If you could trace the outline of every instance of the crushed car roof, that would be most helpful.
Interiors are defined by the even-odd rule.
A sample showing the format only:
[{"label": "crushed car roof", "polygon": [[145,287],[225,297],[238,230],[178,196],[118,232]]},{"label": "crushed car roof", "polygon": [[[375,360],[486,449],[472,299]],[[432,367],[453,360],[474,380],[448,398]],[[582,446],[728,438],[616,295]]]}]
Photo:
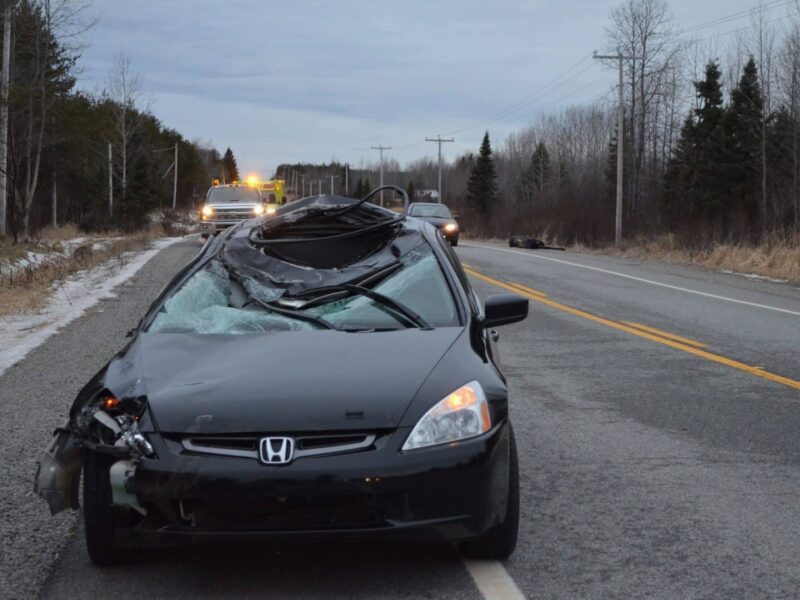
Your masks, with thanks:
[{"label": "crushed car roof", "polygon": [[253,277],[262,284],[280,288],[284,297],[300,295],[311,289],[339,286],[356,282],[399,261],[423,242],[419,226],[405,219],[405,214],[386,209],[363,200],[331,195],[322,195],[301,199],[280,208],[275,215],[246,222],[232,232],[223,245],[220,255],[227,268],[244,277]]}]

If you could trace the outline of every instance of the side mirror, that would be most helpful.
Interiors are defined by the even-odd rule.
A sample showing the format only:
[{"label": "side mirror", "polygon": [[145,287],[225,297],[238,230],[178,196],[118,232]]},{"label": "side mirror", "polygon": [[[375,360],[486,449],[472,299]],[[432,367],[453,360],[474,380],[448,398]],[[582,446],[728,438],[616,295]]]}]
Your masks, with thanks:
[{"label": "side mirror", "polygon": [[457,221],[460,217],[460,215],[458,214],[453,213],[452,215],[453,219]]},{"label": "side mirror", "polygon": [[529,303],[528,299],[516,294],[494,294],[486,298],[485,305],[485,310],[484,327],[493,327],[505,325],[524,320],[528,316]]}]

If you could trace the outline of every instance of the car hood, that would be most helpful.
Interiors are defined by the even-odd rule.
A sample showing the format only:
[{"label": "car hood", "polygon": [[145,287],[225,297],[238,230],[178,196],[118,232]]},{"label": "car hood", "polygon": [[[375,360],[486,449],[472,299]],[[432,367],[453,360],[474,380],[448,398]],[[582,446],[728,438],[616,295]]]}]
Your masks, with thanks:
[{"label": "car hood", "polygon": [[136,386],[146,394],[151,414],[158,429],[166,433],[264,433],[339,430],[367,430],[395,428],[428,375],[463,330],[457,326],[429,330],[411,329],[394,331],[353,333],[330,331],[292,332],[234,336],[178,334],[143,334],[131,350],[141,375]]},{"label": "car hood", "polygon": [[439,228],[447,224],[452,223],[456,224],[455,220],[451,218],[439,217],[414,217],[426,222],[430,223],[436,227]]}]

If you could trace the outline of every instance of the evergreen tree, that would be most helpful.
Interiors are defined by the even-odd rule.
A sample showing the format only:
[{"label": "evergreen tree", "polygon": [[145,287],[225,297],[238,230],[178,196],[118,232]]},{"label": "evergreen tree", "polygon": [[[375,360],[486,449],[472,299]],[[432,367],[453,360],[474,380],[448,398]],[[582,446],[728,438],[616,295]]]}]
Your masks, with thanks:
[{"label": "evergreen tree", "polygon": [[726,152],[726,178],[730,194],[730,208],[743,213],[753,221],[758,215],[758,201],[761,195],[760,188],[761,166],[761,130],[763,114],[763,100],[758,75],[758,69],[752,55],[744,67],[738,86],[731,92],[731,102],[725,118]]},{"label": "evergreen tree", "polygon": [[229,183],[240,180],[237,162],[235,157],[230,147],[228,147],[225,152],[222,159],[222,166],[223,176],[226,183]]},{"label": "evergreen tree", "polygon": [[159,190],[157,185],[159,180],[154,162],[149,153],[142,153],[133,162],[129,184],[128,193],[120,199],[120,215],[123,227],[128,231],[139,229],[146,225],[148,213],[156,207]]},{"label": "evergreen tree", "polygon": [[479,155],[471,172],[467,187],[467,204],[485,216],[494,206],[497,200],[497,178],[488,131],[486,131],[480,148]]},{"label": "evergreen tree", "polygon": [[699,105],[684,123],[676,150],[670,163],[665,179],[664,209],[669,221],[683,217],[712,219],[721,212],[725,202],[725,175],[721,167],[724,157],[726,143],[724,125],[725,112],[721,84],[721,72],[717,63],[713,61],[707,64],[704,79],[694,83]]}]

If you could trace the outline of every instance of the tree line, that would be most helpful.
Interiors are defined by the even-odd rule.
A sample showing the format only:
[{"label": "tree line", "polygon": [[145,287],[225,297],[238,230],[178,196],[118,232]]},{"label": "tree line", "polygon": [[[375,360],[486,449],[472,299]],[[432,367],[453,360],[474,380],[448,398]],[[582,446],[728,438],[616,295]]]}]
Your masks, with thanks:
[{"label": "tree line", "polygon": [[16,240],[28,237],[44,226],[54,223],[73,222],[90,231],[115,227],[131,230],[144,226],[151,211],[172,206],[175,146],[178,150],[178,170],[177,207],[187,207],[204,194],[214,178],[238,179],[233,152],[228,148],[224,157],[208,144],[189,140],[160,122],[150,111],[142,99],[142,81],[124,54],[117,55],[102,92],[92,94],[75,88],[81,47],[75,41],[88,26],[83,0],[18,0],[13,5],[8,104],[9,117],[6,233]]},{"label": "tree line", "polygon": [[[750,242],[792,238],[800,232],[800,10],[795,5],[779,20],[775,8],[759,6],[746,15],[749,22],[735,30],[735,38],[707,40],[689,38],[672,20],[667,0],[625,0],[611,11],[607,32],[609,52],[624,54],[624,168],[623,213],[626,237],[670,231],[687,244],[703,244],[715,240]],[[613,240],[617,150],[616,88],[602,99],[539,116],[533,124],[509,136],[493,150],[487,133],[477,154],[465,153],[447,166],[445,199],[463,215],[464,225],[477,234],[496,235],[524,232],[556,235],[563,240],[599,245]],[[414,180],[425,173],[432,162],[423,160],[409,165],[409,179]]]}]

